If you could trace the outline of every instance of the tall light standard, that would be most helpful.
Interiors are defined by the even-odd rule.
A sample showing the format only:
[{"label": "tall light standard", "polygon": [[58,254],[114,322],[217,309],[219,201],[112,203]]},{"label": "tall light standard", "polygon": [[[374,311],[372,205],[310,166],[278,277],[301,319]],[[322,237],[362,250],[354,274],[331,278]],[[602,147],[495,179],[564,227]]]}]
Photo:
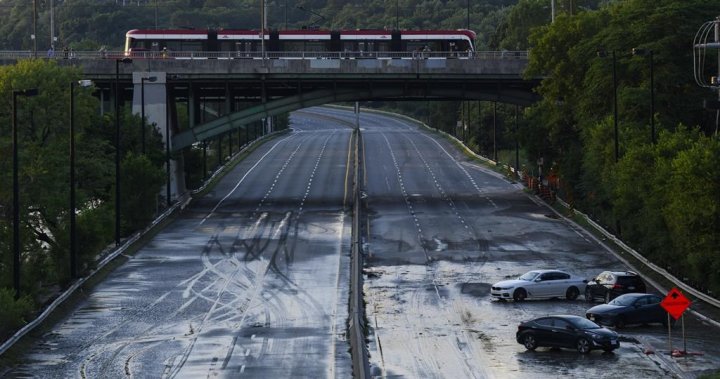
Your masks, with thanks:
[{"label": "tall light standard", "polygon": [[18,299],[20,294],[20,258],[21,254],[20,241],[20,216],[18,166],[18,149],[17,124],[17,96],[31,97],[38,95],[38,91],[35,87],[34,89],[18,90],[13,90],[12,111],[12,142],[13,170],[12,176],[13,178],[13,254],[13,282],[15,293],[15,299]]},{"label": "tall light standard", "polygon": [[74,111],[75,107],[74,96],[74,89],[76,85],[83,87],[89,87],[94,83],[90,80],[80,80],[79,82],[70,82],[70,174],[70,207],[69,211],[70,219],[70,268],[71,278],[77,278],[77,247],[76,224],[76,214],[75,157],[75,132]]},{"label": "tall light standard", "polygon": [[654,104],[655,100],[654,83],[654,63],[653,50],[648,50],[636,48],[632,48],[632,55],[643,56],[649,56],[650,80],[651,110],[650,114],[651,130],[651,140],[652,144],[656,144],[655,127],[654,115],[655,113]]},{"label": "tall light standard", "polygon": [[[619,158],[619,147],[618,124],[618,116],[617,81],[616,58],[616,53],[613,49],[612,54],[613,85],[613,97],[614,129],[614,152],[615,162],[617,162]],[[607,52],[604,50],[598,50],[597,53],[598,57],[607,57]]]},{"label": "tall light standard", "polygon": [[396,0],[396,5],[395,30],[399,30],[399,0]]},{"label": "tall light standard", "polygon": [[33,0],[33,33],[31,37],[32,38],[33,48],[33,58],[37,58],[37,0]]},{"label": "tall light standard", "polygon": [[145,140],[146,139],[145,134],[145,95],[144,84],[147,80],[147,82],[155,82],[158,78],[155,76],[148,77],[141,77],[141,124],[142,136],[141,140],[142,152],[143,156],[146,152],[145,145],[146,145]]},{"label": "tall light standard", "polygon": [[170,130],[171,116],[172,114],[170,110],[171,88],[169,84],[169,77],[166,81],[166,94],[165,105],[166,111],[165,134],[165,143],[166,187],[166,202],[168,209],[171,205],[171,185],[170,162]]},{"label": "tall light standard", "polygon": [[120,113],[119,100],[119,67],[120,63],[126,63],[124,64],[132,63],[132,59],[129,58],[115,59],[116,64],[115,89],[115,146],[116,150],[115,159],[115,173],[116,177],[115,200],[115,239],[116,245],[120,245],[120,207],[121,203],[120,198],[120,187],[121,183],[120,176],[120,159],[121,155],[120,134],[119,111]]}]

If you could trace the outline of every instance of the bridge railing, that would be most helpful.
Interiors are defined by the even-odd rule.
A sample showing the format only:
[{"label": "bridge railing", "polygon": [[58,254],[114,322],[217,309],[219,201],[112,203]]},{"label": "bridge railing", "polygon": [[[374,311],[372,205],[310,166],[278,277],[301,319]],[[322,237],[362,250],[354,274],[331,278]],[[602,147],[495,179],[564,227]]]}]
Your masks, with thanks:
[{"label": "bridge railing", "polygon": [[[263,59],[263,54],[259,52],[224,51],[219,52],[209,51],[135,51],[131,52],[117,51],[56,51],[52,52],[12,51],[0,51],[0,59],[11,60],[36,58],[51,59],[73,59],[88,60],[129,58],[136,59]],[[265,53],[265,59],[476,59],[489,60],[528,59],[529,51],[481,51],[469,52],[447,51],[412,52],[353,52],[301,51],[284,52],[270,51]]]}]

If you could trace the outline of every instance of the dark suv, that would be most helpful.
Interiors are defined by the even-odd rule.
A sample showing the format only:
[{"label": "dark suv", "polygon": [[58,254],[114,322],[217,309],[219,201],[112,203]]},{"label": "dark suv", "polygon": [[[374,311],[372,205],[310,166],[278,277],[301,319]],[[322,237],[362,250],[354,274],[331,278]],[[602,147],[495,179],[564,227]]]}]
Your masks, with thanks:
[{"label": "dark suv", "polygon": [[627,293],[646,293],[646,286],[643,280],[637,273],[628,271],[618,272],[608,271],[604,271],[590,281],[587,285],[585,291],[585,297],[588,302],[593,302],[597,298],[603,299],[606,303],[618,296]]}]

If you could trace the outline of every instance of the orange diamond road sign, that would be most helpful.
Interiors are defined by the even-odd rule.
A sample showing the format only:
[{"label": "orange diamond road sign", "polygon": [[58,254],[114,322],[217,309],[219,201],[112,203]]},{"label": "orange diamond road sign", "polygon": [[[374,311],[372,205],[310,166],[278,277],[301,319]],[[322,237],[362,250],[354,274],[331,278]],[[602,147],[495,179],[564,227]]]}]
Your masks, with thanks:
[{"label": "orange diamond road sign", "polygon": [[677,288],[672,288],[668,293],[666,297],[662,300],[660,304],[674,319],[678,319],[683,313],[690,305],[691,301],[680,292]]}]

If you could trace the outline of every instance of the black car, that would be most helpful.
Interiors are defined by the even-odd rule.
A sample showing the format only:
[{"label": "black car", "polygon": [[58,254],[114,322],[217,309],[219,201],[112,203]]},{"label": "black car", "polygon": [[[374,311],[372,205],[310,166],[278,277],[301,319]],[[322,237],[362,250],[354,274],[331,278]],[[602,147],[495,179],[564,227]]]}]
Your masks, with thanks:
[{"label": "black car", "polygon": [[637,273],[629,271],[605,271],[589,281],[585,289],[585,299],[589,302],[594,302],[597,297],[603,299],[606,303],[620,295],[627,293],[642,293],[646,292],[646,286],[643,280]]},{"label": "black car", "polygon": [[660,323],[667,327],[668,319],[668,314],[661,306],[662,297],[653,294],[637,293],[632,293],[619,296],[607,304],[603,304],[592,307],[586,311],[586,317],[590,320],[602,325],[614,326],[620,328],[630,324],[639,324]]},{"label": "black car", "polygon": [[601,349],[609,353],[619,347],[618,334],[615,332],[602,327],[591,321],[578,316],[568,315],[554,315],[523,322],[518,327],[516,338],[517,342],[523,345],[529,350],[534,350],[538,347],[559,347],[572,348],[583,354],[587,354],[594,349]]}]

